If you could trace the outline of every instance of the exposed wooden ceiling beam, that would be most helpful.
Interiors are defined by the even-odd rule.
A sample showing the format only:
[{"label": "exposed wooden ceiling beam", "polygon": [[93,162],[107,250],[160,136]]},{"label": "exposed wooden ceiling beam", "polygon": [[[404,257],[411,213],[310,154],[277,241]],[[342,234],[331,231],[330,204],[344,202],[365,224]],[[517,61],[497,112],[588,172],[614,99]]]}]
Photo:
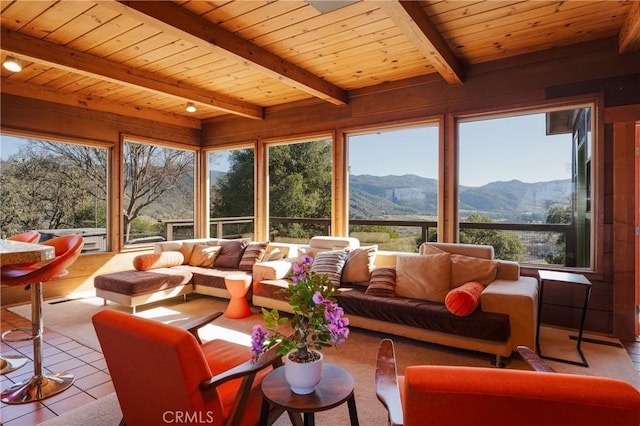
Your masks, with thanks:
[{"label": "exposed wooden ceiling beam", "polygon": [[334,85],[329,82],[238,36],[225,30],[214,23],[194,14],[172,2],[162,1],[121,1],[119,2],[105,2],[100,4],[144,23],[197,45],[210,48],[212,52],[237,61],[240,59],[245,66],[249,67],[295,88],[336,105],[344,105],[348,103],[348,93],[343,89]]},{"label": "exposed wooden ceiling beam", "polygon": [[462,66],[445,40],[424,12],[419,1],[397,1],[380,1],[379,4],[382,9],[403,33],[412,40],[429,62],[448,83],[455,84],[463,82]]},{"label": "exposed wooden ceiling beam", "polygon": [[191,117],[176,114],[172,114],[149,108],[142,108],[127,104],[109,101],[102,99],[67,91],[63,91],[57,88],[49,88],[45,86],[37,86],[28,83],[13,81],[10,79],[3,78],[1,82],[3,94],[8,94],[30,98],[36,93],[38,99],[55,103],[84,108],[133,117],[184,127],[197,129],[201,129],[201,120]]},{"label": "exposed wooden ceiling beam", "polygon": [[256,119],[262,119],[264,113],[261,107],[200,89],[182,86],[178,84],[158,80],[158,75],[135,69],[92,55],[80,52],[57,44],[24,35],[10,30],[2,29],[0,43],[1,49],[28,60],[87,76],[98,78],[141,90],[171,96],[182,101],[189,101],[199,104],[204,104],[229,113]]},{"label": "exposed wooden ceiling beam", "polygon": [[631,53],[640,50],[640,2],[634,1],[620,31],[618,39],[618,50],[620,54]]}]

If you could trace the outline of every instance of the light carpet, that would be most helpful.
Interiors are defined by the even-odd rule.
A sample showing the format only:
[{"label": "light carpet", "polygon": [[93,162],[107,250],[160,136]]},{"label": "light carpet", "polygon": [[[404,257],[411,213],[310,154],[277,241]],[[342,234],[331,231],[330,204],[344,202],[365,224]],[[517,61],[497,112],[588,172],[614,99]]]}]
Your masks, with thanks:
[{"label": "light carpet", "polygon": [[[355,382],[355,394],[360,424],[373,425],[386,425],[386,412],[375,396],[374,381],[376,352],[381,338],[391,337],[395,342],[399,373],[405,370],[406,366],[419,364],[488,367],[493,359],[490,355],[444,347],[360,329],[353,328],[346,343],[340,348],[330,348],[324,351],[326,361],[342,366],[353,375]],[[553,361],[547,361],[558,372],[573,374],[612,377],[627,381],[640,390],[640,378],[625,350],[616,339],[585,333],[582,349],[589,364],[589,368]],[[48,301],[43,307],[44,326],[96,350],[100,349],[91,321],[92,315],[103,309],[111,309],[129,312],[128,308],[115,304],[104,307],[101,299],[94,297]],[[206,313],[225,310],[228,301],[204,296],[191,295],[187,303],[175,299],[140,307],[136,315],[178,325]],[[84,424],[105,425],[116,425],[121,416],[115,395],[110,395],[46,423],[46,425],[80,425]],[[215,336],[249,345],[251,328],[254,324],[262,322],[262,317],[254,307],[254,315],[240,320],[229,319],[223,316],[201,330],[201,337],[205,340]],[[576,331],[542,326],[541,335],[541,347],[545,355],[568,359],[579,360],[575,340],[570,338]],[[317,425],[333,425],[348,424],[347,408],[346,404],[333,409],[315,414]],[[515,355],[505,360],[506,368],[528,369],[527,364]],[[14,313],[30,319],[30,304],[9,308]],[[283,426],[291,423],[284,415],[276,422],[276,426]]]}]

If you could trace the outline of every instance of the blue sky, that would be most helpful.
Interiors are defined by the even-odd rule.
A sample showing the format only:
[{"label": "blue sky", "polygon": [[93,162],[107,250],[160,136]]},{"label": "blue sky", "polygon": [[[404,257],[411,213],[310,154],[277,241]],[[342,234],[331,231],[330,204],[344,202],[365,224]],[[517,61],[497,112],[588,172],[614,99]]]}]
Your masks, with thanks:
[{"label": "blue sky", "polygon": [[[495,181],[517,179],[527,183],[570,178],[571,135],[545,136],[545,114],[535,114],[505,118],[468,122],[460,124],[460,184],[466,186],[479,186]],[[424,127],[352,136],[349,141],[349,167],[352,174],[370,174],[378,176],[412,174],[429,178],[437,178],[437,126]],[[2,135],[0,139],[0,158],[5,159],[18,151],[20,139]],[[225,158],[217,157],[215,170],[224,170]]]},{"label": "blue sky", "polygon": [[[460,128],[460,154],[459,158],[460,184],[466,186],[479,186],[495,181],[517,179],[527,183],[570,178],[571,135],[545,136],[545,114],[531,115],[461,123]],[[351,174],[395,175],[410,174],[431,178],[437,178],[437,127],[425,127],[418,129],[413,129],[352,137],[349,147],[349,165]]]}]

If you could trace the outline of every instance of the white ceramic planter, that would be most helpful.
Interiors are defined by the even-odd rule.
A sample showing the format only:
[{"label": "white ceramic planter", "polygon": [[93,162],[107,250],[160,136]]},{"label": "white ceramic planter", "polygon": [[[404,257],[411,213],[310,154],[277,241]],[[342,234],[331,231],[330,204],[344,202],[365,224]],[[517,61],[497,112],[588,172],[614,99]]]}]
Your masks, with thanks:
[{"label": "white ceramic planter", "polygon": [[323,360],[323,353],[314,351],[320,355],[320,359],[312,362],[304,363],[295,362],[289,359],[289,353],[285,357],[285,377],[293,392],[297,394],[308,394],[312,393],[320,382],[322,374]]}]

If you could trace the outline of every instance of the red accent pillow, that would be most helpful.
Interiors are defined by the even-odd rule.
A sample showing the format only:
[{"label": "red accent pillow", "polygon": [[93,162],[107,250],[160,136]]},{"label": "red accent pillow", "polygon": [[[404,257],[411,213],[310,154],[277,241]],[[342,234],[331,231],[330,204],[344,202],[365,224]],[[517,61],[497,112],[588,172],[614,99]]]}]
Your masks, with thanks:
[{"label": "red accent pillow", "polygon": [[133,266],[136,270],[143,271],[159,268],[163,268],[180,265],[184,262],[184,257],[182,253],[177,251],[168,251],[166,252],[138,255],[133,260]]},{"label": "red accent pillow", "polygon": [[453,314],[459,316],[467,316],[474,312],[480,303],[480,296],[485,287],[481,283],[471,281],[449,291],[445,298],[445,307]]}]

